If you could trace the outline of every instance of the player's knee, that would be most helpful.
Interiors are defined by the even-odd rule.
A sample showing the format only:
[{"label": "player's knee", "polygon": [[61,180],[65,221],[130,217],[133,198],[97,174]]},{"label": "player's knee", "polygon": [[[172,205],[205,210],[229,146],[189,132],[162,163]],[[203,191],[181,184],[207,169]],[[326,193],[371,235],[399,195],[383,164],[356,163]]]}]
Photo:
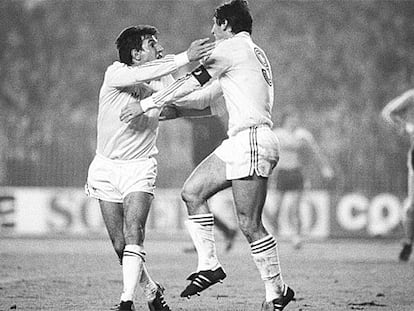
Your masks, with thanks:
[{"label": "player's knee", "polygon": [[194,203],[199,201],[199,191],[194,187],[192,187],[188,185],[184,185],[183,190],[182,188],[181,194],[182,200],[186,203]]}]

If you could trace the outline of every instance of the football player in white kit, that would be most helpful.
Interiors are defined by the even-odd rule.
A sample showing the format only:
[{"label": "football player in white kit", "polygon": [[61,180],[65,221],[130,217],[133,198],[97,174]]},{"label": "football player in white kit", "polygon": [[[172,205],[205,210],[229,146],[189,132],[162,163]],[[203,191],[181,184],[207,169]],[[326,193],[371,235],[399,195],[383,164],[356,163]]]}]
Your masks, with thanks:
[{"label": "football player in white kit", "polygon": [[149,95],[174,81],[170,74],[182,66],[206,56],[211,52],[212,44],[204,44],[206,39],[197,40],[192,43],[187,51],[179,54],[162,57],[163,47],[157,42],[157,29],[151,26],[131,26],[122,31],[116,41],[117,48],[119,52],[119,59],[107,68],[99,96],[99,107],[97,125],[97,144],[96,155],[89,167],[85,189],[88,195],[98,199],[105,224],[114,248],[122,265],[123,279],[123,290],[117,310],[135,310],[133,302],[137,283],[143,288],[150,311],[166,311],[170,310],[163,297],[163,288],[151,278],[144,263],[146,254],[144,249],[145,225],[154,193],[157,164],[154,157],[157,153],[156,143],[160,109],[154,109],[126,124],[119,121],[119,115],[125,106]]},{"label": "football player in white kit", "polygon": [[267,180],[279,159],[279,143],[272,129],[271,113],[273,102],[273,84],[270,64],[263,50],[251,40],[252,18],[246,1],[234,0],[216,8],[213,20],[212,32],[216,39],[216,46],[211,55],[202,61],[202,65],[186,76],[179,79],[167,88],[141,101],[132,115],[121,114],[120,119],[128,123],[132,117],[166,104],[199,88],[211,80],[214,85],[219,85],[218,91],[223,93],[229,117],[228,137],[219,147],[197,166],[183,186],[182,197],[186,204],[189,215],[186,224],[198,254],[198,266],[196,272],[189,276],[190,283],[181,294],[182,297],[189,297],[224,279],[226,275],[217,257],[213,231],[214,218],[207,204],[207,199],[225,188],[232,187],[232,191],[240,228],[250,245],[251,253],[265,286],[266,298],[262,305],[262,311],[281,310],[294,298],[294,291],[284,283],[281,272],[276,239],[267,232],[262,223],[262,212],[267,192]]},{"label": "football player in white kit", "polygon": [[412,248],[414,239],[414,164],[414,89],[411,89],[389,102],[382,110],[382,116],[387,123],[399,130],[401,134],[408,134],[410,141],[410,146],[407,157],[408,177],[408,195],[407,202],[404,207],[403,222],[405,233],[405,238],[398,258],[402,261],[408,261],[412,252]]},{"label": "football player in white kit", "polygon": [[327,158],[323,153],[313,136],[307,129],[299,126],[299,119],[297,113],[293,108],[283,114],[281,120],[281,126],[274,129],[274,132],[278,138],[280,143],[280,160],[275,171],[277,196],[276,195],[275,204],[267,211],[269,218],[273,220],[272,224],[277,221],[281,206],[288,192],[290,197],[288,210],[292,212],[293,217],[294,232],[291,238],[294,248],[297,249],[301,247],[301,235],[302,227],[300,215],[301,204],[305,187],[309,187],[309,183],[306,179],[305,166],[305,162],[310,155],[314,156],[323,177],[330,180],[334,174]]}]

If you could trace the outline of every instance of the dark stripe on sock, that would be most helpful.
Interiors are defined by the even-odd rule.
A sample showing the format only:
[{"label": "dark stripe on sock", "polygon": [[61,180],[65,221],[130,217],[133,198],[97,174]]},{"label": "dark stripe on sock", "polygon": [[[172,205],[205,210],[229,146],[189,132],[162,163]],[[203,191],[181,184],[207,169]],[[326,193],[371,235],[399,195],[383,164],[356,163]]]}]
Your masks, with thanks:
[{"label": "dark stripe on sock", "polygon": [[275,240],[271,240],[269,241],[264,242],[266,243],[262,243],[259,245],[252,247],[250,248],[254,251],[260,251],[260,249],[265,248],[266,248],[270,245],[272,245],[276,246],[276,242]]},{"label": "dark stripe on sock", "polygon": [[190,221],[191,220],[204,219],[214,219],[214,216],[211,214],[207,215],[197,215],[189,216]]},{"label": "dark stripe on sock", "polygon": [[254,252],[252,249],[252,254],[259,254],[267,251],[273,248],[276,248],[276,243],[274,244],[268,245],[268,246],[259,250],[255,250]]},{"label": "dark stripe on sock", "polygon": [[137,253],[132,251],[124,250],[123,255],[125,257],[140,257],[145,263],[145,255],[147,255],[143,252],[141,252]]},{"label": "dark stripe on sock", "polygon": [[274,240],[273,236],[269,235],[261,240],[256,241],[251,243],[250,246],[253,248],[255,248],[269,241]]},{"label": "dark stripe on sock", "polygon": [[190,216],[189,219],[195,223],[199,224],[203,226],[213,226],[214,224],[214,219],[213,215],[210,215],[206,216]]}]

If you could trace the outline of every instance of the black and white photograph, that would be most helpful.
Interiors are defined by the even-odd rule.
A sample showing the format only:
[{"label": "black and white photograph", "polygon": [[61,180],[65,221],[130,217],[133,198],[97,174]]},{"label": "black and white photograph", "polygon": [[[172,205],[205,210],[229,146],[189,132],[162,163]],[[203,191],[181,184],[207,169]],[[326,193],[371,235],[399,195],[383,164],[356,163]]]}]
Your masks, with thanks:
[{"label": "black and white photograph", "polygon": [[414,311],[414,57],[414,0],[0,0],[0,311],[147,311],[347,311]]}]

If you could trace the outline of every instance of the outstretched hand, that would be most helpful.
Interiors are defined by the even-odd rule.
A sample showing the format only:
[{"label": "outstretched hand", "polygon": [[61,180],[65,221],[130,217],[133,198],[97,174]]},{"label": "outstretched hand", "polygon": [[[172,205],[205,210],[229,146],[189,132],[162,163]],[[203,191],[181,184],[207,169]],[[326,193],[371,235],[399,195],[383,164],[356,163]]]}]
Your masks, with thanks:
[{"label": "outstretched hand", "polygon": [[137,102],[129,103],[124,107],[121,109],[120,120],[125,123],[127,123],[131,121],[133,119],[143,114],[144,112],[141,106],[140,101],[135,101]]},{"label": "outstretched hand", "polygon": [[199,39],[192,42],[190,46],[187,50],[187,55],[189,60],[192,61],[197,61],[203,58],[210,56],[211,53],[215,46],[215,42],[209,43],[207,42],[211,39],[207,38],[203,38],[205,39]]}]

